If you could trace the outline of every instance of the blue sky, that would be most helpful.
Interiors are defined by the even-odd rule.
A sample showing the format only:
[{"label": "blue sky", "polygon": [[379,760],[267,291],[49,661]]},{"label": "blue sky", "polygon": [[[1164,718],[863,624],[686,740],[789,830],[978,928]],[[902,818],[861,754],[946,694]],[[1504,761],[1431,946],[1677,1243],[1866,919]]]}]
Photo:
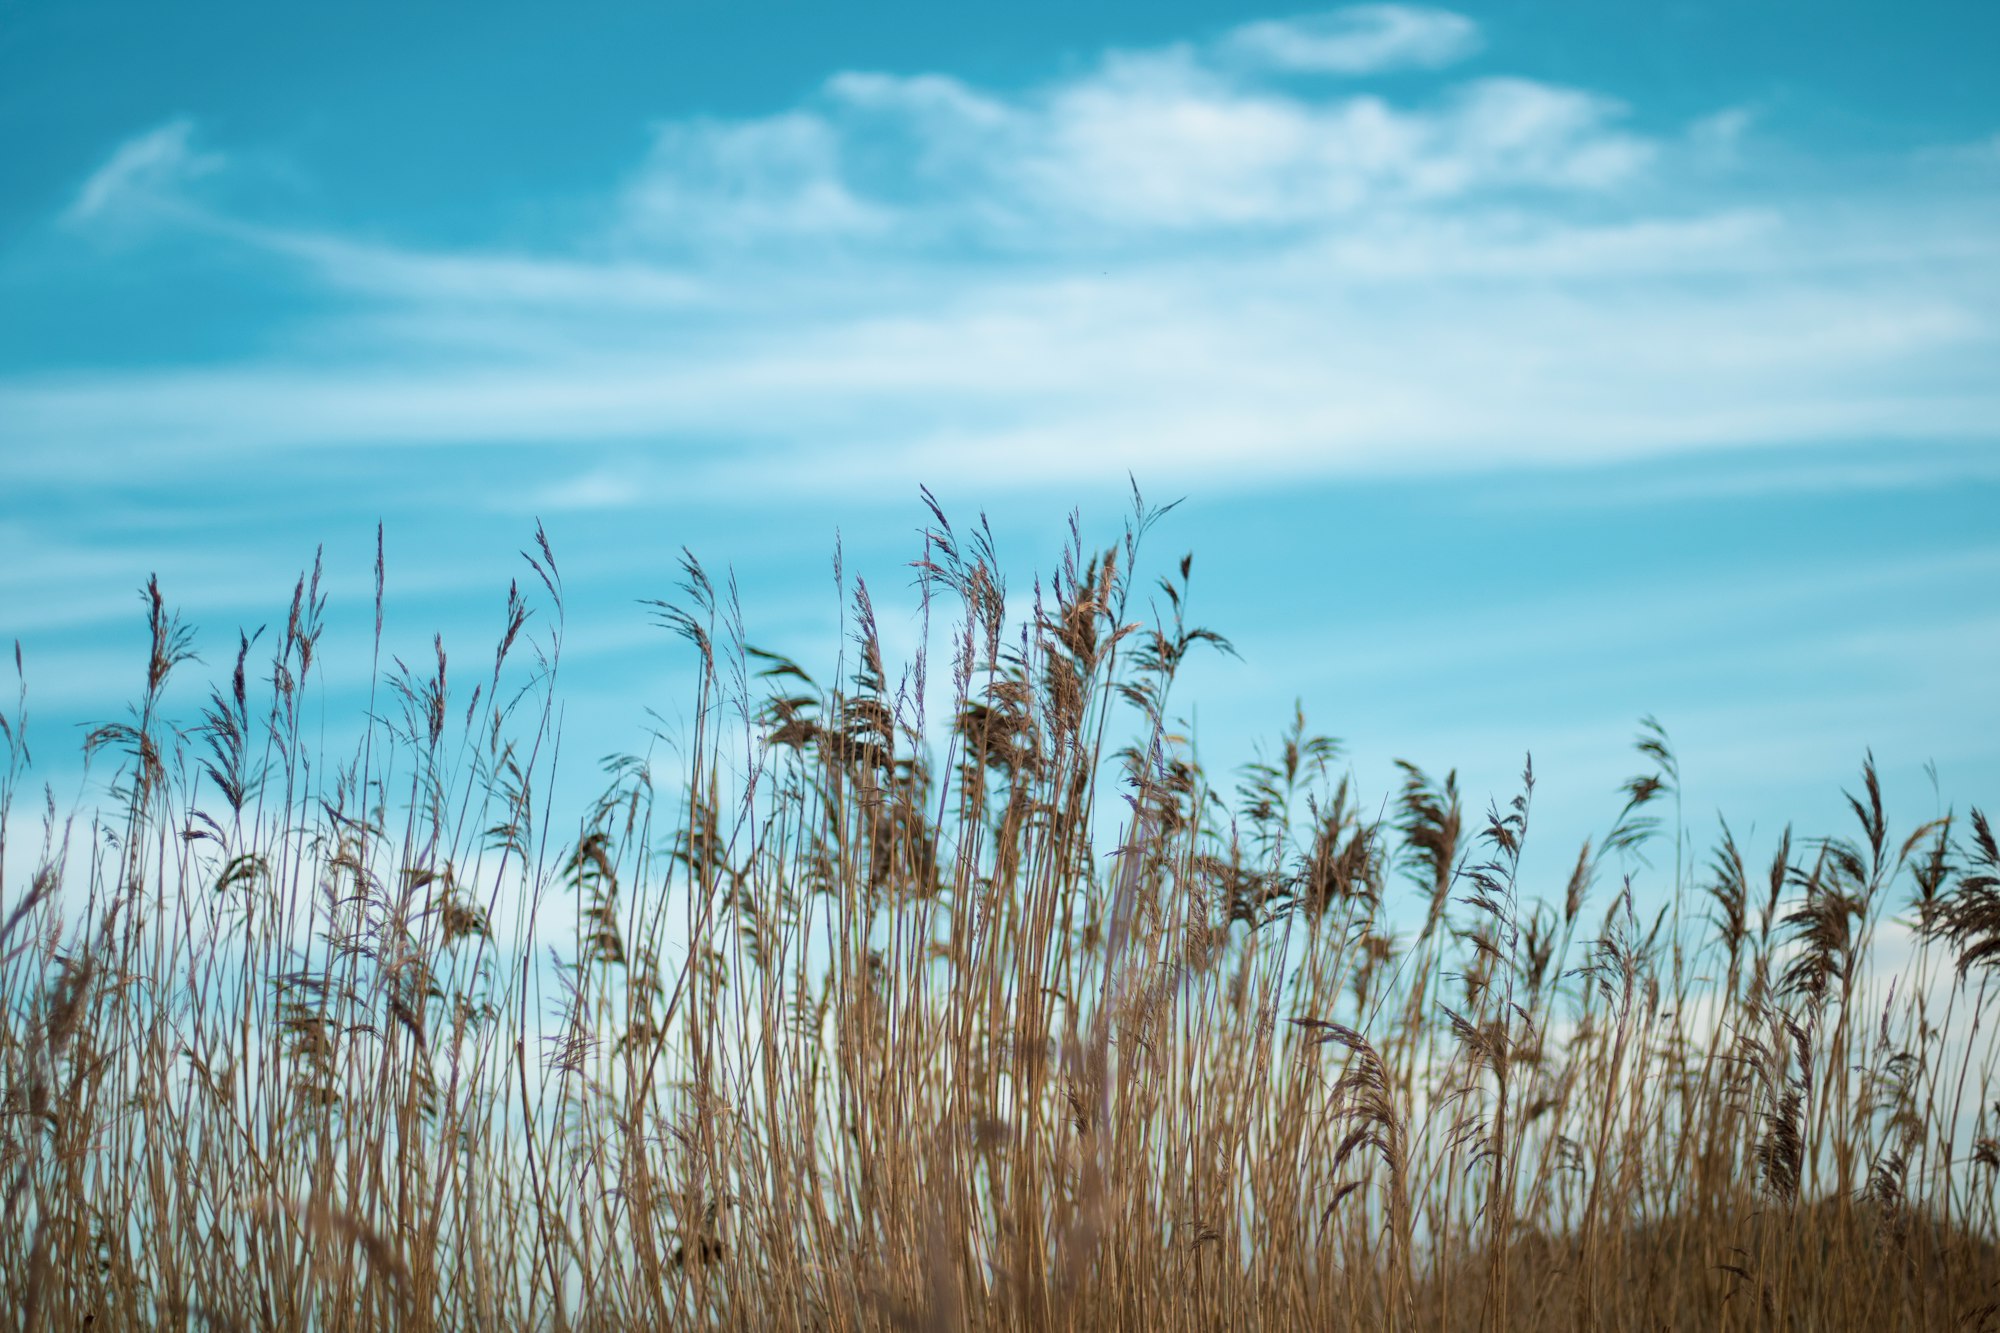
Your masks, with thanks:
[{"label": "blue sky", "polygon": [[42,768],[61,774],[76,724],[116,715],[140,677],[137,585],[155,569],[222,673],[238,629],[281,619],[296,574],[323,542],[344,653],[328,657],[336,685],[363,678],[375,524],[387,527],[391,649],[415,662],[437,629],[463,661],[485,657],[538,516],[569,581],[566,744],[583,784],[595,755],[643,746],[647,709],[678,709],[685,657],[637,603],[671,593],[679,547],[739,572],[752,640],[822,665],[838,643],[832,545],[876,588],[892,645],[914,640],[906,582],[927,483],[957,520],[989,511],[1021,598],[1079,508],[1087,536],[1111,541],[1133,476],[1152,500],[1186,499],[1152,537],[1157,568],[1196,552],[1196,611],[1243,652],[1199,667],[1182,695],[1213,764],[1233,765],[1302,703],[1315,725],[1346,739],[1364,792],[1387,794],[1393,756],[1462,771],[1474,805],[1505,794],[1529,749],[1540,780],[1534,842],[1557,868],[1613,815],[1636,718],[1656,713],[1682,746],[1690,816],[1826,832],[1871,746],[1907,819],[1930,814],[1929,761],[1949,802],[1990,804],[2000,784],[2000,101],[1989,78],[2000,22],[1989,5],[1499,4],[1294,12],[1208,4],[603,6],[554,18],[545,7],[0,6],[0,635],[23,644]]}]

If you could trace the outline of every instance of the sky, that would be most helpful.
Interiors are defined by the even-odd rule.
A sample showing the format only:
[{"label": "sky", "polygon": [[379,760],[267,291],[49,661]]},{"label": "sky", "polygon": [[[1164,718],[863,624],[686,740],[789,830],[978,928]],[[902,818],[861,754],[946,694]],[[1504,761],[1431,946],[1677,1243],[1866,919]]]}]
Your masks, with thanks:
[{"label": "sky", "polygon": [[565,753],[583,791],[599,755],[645,748],[649,728],[684,716],[689,661],[641,602],[673,595],[681,548],[738,577],[750,639],[823,671],[840,644],[833,550],[875,590],[892,654],[918,638],[910,576],[930,490],[961,527],[989,515],[1020,607],[1075,514],[1092,544],[1114,541],[1132,491],[1179,504],[1148,536],[1148,577],[1195,553],[1194,613],[1239,650],[1192,667],[1178,701],[1207,762],[1223,778],[1303,709],[1315,729],[1341,738],[1365,800],[1393,795],[1395,758],[1459,772],[1474,810],[1509,796],[1528,752],[1538,779],[1530,863],[1556,893],[1578,840],[1611,824],[1639,718],[1656,715],[1680,748],[1686,814],[1704,841],[1717,811],[1762,848],[1786,822],[1833,833],[1871,750],[1903,824],[2000,796],[2000,100],[1990,75],[2000,13],[1987,4],[1529,3],[1297,10],[1196,3],[944,5],[715,4],[481,7],[55,4],[0,1],[0,637],[22,647],[38,769],[73,791],[81,728],[120,715],[141,681],[144,622],[133,591],[152,573],[195,626],[209,676],[226,674],[239,631],[282,620],[295,578],[323,546],[335,635],[325,658],[334,717],[366,683],[376,525],[385,533],[389,649],[415,663],[438,632],[463,661],[489,658],[520,551],[543,523],[566,580]]}]

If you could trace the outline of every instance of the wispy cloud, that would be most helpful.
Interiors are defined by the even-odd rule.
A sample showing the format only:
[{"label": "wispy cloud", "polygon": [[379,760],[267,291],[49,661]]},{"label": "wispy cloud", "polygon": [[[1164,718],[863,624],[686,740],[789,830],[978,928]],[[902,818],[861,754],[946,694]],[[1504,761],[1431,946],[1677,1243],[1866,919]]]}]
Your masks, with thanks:
[{"label": "wispy cloud", "polygon": [[[1241,485],[1316,473],[1593,461],[1683,450],[1909,438],[1990,441],[2000,407],[2000,259],[1992,198],[1955,185],[1950,209],[1914,190],[1795,197],[1758,182],[1747,111],[1724,107],[1673,136],[1635,131],[1616,97],[1518,77],[1450,75],[1479,39],[1471,21],[1437,10],[1373,7],[1243,26],[1207,40],[1103,55],[1073,74],[1027,88],[980,89],[944,73],[838,72],[802,103],[762,117],[666,121],[624,179],[605,182],[603,225],[550,252],[506,253],[409,248],[183,202],[174,224],[205,229],[214,243],[285,260],[313,283],[286,339],[222,364],[0,379],[0,436],[21,471],[57,477],[88,465],[251,449],[408,443],[627,444],[671,460],[677,484],[877,488],[952,471],[993,485],[1073,483],[1134,470],[1168,484],[1207,480]],[[118,148],[81,189],[69,220],[88,225],[142,199],[171,197],[218,162],[178,120]],[[591,457],[549,503],[648,503],[659,469]],[[1385,91],[1355,85],[1377,70],[1438,70]]]},{"label": "wispy cloud", "polygon": [[224,158],[219,154],[196,147],[196,126],[191,118],[178,117],[125,141],[84,182],[63,216],[67,222],[104,224],[134,211],[154,210],[175,202],[184,185],[222,169]]},{"label": "wispy cloud", "polygon": [[1223,56],[1282,71],[1359,75],[1406,67],[1438,68],[1472,55],[1480,43],[1477,25],[1462,15],[1438,9],[1396,5],[1368,5],[1287,20],[1268,20],[1248,23],[1231,31],[1218,45]]},{"label": "wispy cloud", "polygon": [[864,235],[885,229],[887,214],[854,194],[841,175],[842,139],[833,125],[817,115],[796,111],[756,120],[671,122],[655,128],[649,158],[624,193],[625,226],[634,239],[696,239],[730,246],[773,236]]},{"label": "wispy cloud", "polygon": [[[1616,100],[1521,78],[1482,78],[1461,83],[1418,105],[1400,107],[1373,93],[1328,92],[1273,82],[1225,58],[1228,41],[1216,47],[1110,52],[1085,75],[1004,98],[979,92],[945,76],[849,72],[829,79],[809,121],[818,151],[785,161],[789,170],[740,173],[738,186],[767,181],[773,204],[798,195],[814,200],[799,215],[851,229],[850,195],[834,189],[835,171],[877,204],[870,223],[900,243],[937,235],[1019,249],[1072,251],[1144,237],[1211,240],[1348,220],[1367,211],[1439,204],[1504,190],[1598,191],[1635,177],[1657,147],[1618,126],[1623,110]],[[728,156],[737,136],[802,138],[796,112],[751,127],[701,128],[718,142],[699,157]],[[647,193],[662,166],[679,190],[682,150],[649,163]]]}]

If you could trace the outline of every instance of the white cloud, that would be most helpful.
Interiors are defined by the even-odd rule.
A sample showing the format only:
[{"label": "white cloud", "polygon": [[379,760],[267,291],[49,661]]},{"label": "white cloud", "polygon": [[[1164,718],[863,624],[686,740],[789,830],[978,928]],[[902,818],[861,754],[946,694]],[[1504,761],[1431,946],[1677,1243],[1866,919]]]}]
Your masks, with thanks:
[{"label": "white cloud", "polygon": [[1054,90],[1032,106],[1026,133],[1016,132],[1012,185],[1026,203],[1073,226],[1094,222],[1176,230],[1327,224],[1362,211],[1452,200],[1480,191],[1525,187],[1586,191],[1608,186],[1644,165],[1650,149],[1612,126],[1620,108],[1605,99],[1519,80],[1484,80],[1457,89],[1436,105],[1402,109],[1371,93],[1314,100],[1271,89],[1233,85],[1198,67],[1162,61],[1126,61]]},{"label": "white cloud", "polygon": [[1734,159],[1746,135],[1750,133],[1757,121],[1757,112],[1748,106],[1733,106],[1699,117],[1689,127],[1688,138],[1697,150],[1716,160],[1730,161]]},{"label": "white cloud", "polygon": [[1293,19],[1250,22],[1231,31],[1217,45],[1222,58],[1277,71],[1358,75],[1400,68],[1438,68],[1466,58],[1479,47],[1478,26],[1465,16],[1438,9],[1387,4],[1358,6]]},{"label": "white cloud", "polygon": [[1612,186],[1642,168],[1652,152],[1646,143],[1614,128],[1621,108],[1607,99],[1523,80],[1483,79],[1455,90],[1436,105],[1402,109],[1371,93],[1319,99],[1231,82],[1189,59],[1122,59],[1029,101],[990,160],[999,161],[1022,205],[1065,220],[1176,229],[1323,223],[1375,208],[1458,198],[1474,192],[1525,186],[1570,191]]},{"label": "white cloud", "polygon": [[884,215],[849,191],[841,172],[841,142],[832,125],[809,113],[793,112],[756,120],[668,122],[656,128],[649,158],[625,193],[626,224],[638,238],[676,243],[689,241],[743,245],[769,237],[838,236],[879,230]]},{"label": "white cloud", "polygon": [[1003,101],[980,93],[955,78],[936,73],[902,77],[875,72],[849,71],[836,74],[826,81],[826,91],[837,100],[852,107],[882,111],[924,122],[934,137],[947,140],[956,128],[999,129],[1011,123],[1013,116]]},{"label": "white cloud", "polygon": [[[914,282],[891,261],[863,262],[834,282],[775,265],[753,276],[743,311],[711,310],[700,335],[672,308],[615,321],[616,339],[589,332],[590,306],[459,306],[432,284],[403,319],[513,328],[508,351],[403,333],[386,349],[376,326],[354,329],[355,347],[321,346],[322,360],[0,384],[0,434],[19,473],[190,452],[402,442],[547,444],[639,441],[699,468],[750,444],[781,451],[785,484],[865,488],[956,473],[1003,487],[1140,473],[1169,484],[1504,461],[1587,462],[1681,449],[1894,438],[1983,439],[1995,418],[1994,335],[1963,264],[1925,264],[1915,236],[1894,271],[1826,276],[1784,266],[1823,243],[1809,230],[1756,214],[1620,227],[1466,222],[1428,234],[1393,230],[1191,263],[1177,254],[1081,274],[1064,265],[935,267]],[[592,486],[564,501],[649,503],[649,488]]]},{"label": "white cloud", "polygon": [[[1229,52],[1251,26],[1217,42],[1109,54],[1072,76],[1021,90],[979,89],[943,74],[838,73],[803,106],[748,120],[691,119],[657,127],[649,154],[615,193],[616,223],[556,254],[432,252],[188,212],[213,237],[292,259],[332,290],[293,348],[218,366],[0,381],[0,440],[17,470],[58,472],[105,458],[405,442],[636,443],[729,485],[730,451],[754,444],[794,484],[870,486],[962,470],[999,485],[1138,473],[1181,482],[1521,461],[1574,462],[1684,449],[1882,439],[1989,440],[2000,402],[1989,368],[2000,351],[2000,253],[1975,201],[1940,210],[1916,192],[1798,200],[1768,190],[1690,191],[1701,141],[1741,135],[1734,112],[1668,140],[1625,129],[1623,105],[1593,92],[1507,76],[1438,81],[1394,100],[1378,91],[1272,80]],[[123,147],[78,201],[92,215],[204,168],[183,121]],[[1286,30],[1403,32],[1400,49],[1442,51],[1447,15],[1401,10]],[[647,504],[656,487],[639,471],[591,473],[552,504]]]},{"label": "white cloud", "polygon": [[1478,81],[1461,91],[1449,129],[1450,153],[1440,154],[1443,173],[1462,172],[1471,179],[1449,181],[1450,193],[1473,186],[1537,185],[1584,190],[1611,188],[1635,176],[1656,152],[1652,144],[1607,128],[1623,110],[1618,103],[1598,96],[1523,79],[1499,78]]},{"label": "white cloud", "polygon": [[327,281],[343,289],[409,304],[536,309],[574,307],[596,312],[633,309],[657,312],[705,308],[722,299],[711,282],[686,268],[651,262],[622,261],[600,262],[505,253],[486,254],[415,251],[323,234],[241,224],[214,218],[211,229],[309,265]]},{"label": "white cloud", "polygon": [[128,211],[171,204],[184,185],[222,168],[222,155],[196,149],[194,121],[180,116],[125,142],[85,181],[64,216],[68,222],[81,223],[103,220]]},{"label": "white cloud", "polygon": [[979,91],[945,75],[844,72],[827,80],[815,106],[757,120],[684,122],[660,128],[653,152],[627,191],[627,238],[681,242],[693,235],[764,241],[835,236],[901,245],[938,235],[1017,248],[1026,238],[1072,246],[1121,242],[1135,229],[1168,234],[1320,224],[1365,208],[1458,198],[1477,191],[1520,188],[1586,193],[1616,186],[1644,170],[1654,148],[1617,125],[1624,109],[1611,99],[1523,79],[1484,78],[1401,107],[1371,92],[1334,95],[1270,82],[1272,69],[1440,65],[1473,40],[1471,22],[1442,11],[1373,7],[1238,29],[1216,43],[1109,52],[1077,75],[1007,95]]}]

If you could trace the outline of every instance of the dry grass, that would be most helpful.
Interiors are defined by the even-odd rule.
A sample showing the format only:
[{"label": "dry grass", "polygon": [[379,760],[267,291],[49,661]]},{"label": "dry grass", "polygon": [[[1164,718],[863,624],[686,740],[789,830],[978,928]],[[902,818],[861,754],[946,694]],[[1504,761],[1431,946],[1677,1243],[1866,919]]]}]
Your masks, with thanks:
[{"label": "dry grass", "polygon": [[[1096,556],[1075,540],[1026,609],[1008,600],[984,526],[958,535],[936,511],[920,567],[927,607],[949,631],[952,715],[925,720],[926,662],[891,677],[864,585],[853,584],[848,653],[825,678],[744,644],[733,599],[688,558],[680,596],[656,609],[700,670],[672,775],[620,758],[580,821],[553,828],[562,584],[546,541],[528,554],[537,609],[513,589],[490,672],[389,664],[354,752],[322,757],[306,727],[323,611],[317,570],[301,580],[282,633],[242,648],[199,718],[168,717],[167,688],[192,644],[154,587],[145,695],[88,745],[122,793],[111,812],[45,810],[37,840],[14,803],[29,775],[22,709],[3,718],[9,758],[0,831],[1,1324],[27,1328],[1565,1328],[2000,1328],[1993,1043],[1978,1031],[2000,956],[2000,849],[1982,815],[1890,831],[1870,762],[1844,835],[1783,840],[1766,871],[1727,838],[1701,866],[1680,854],[1674,751],[1649,721],[1625,809],[1564,882],[1537,893],[1518,874],[1533,788],[1468,822],[1455,784],[1410,767],[1379,823],[1337,777],[1338,749],[1295,719],[1269,757],[1218,790],[1174,731],[1172,687],[1186,657],[1229,645],[1187,621],[1190,565],[1133,594],[1149,512],[1137,500],[1124,540]],[[1893,986],[1869,964],[1880,923],[1914,925],[1918,951]]]}]

